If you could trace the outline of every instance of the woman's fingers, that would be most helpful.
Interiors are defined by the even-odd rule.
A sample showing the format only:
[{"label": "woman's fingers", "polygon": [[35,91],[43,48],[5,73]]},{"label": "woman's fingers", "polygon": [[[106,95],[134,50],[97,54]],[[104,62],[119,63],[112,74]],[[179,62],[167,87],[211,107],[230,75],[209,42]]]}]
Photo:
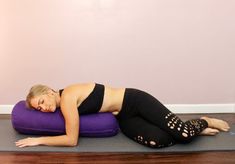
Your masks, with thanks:
[{"label": "woman's fingers", "polygon": [[19,147],[34,146],[38,145],[37,142],[37,138],[24,138],[26,139],[21,139],[15,142],[16,146]]}]

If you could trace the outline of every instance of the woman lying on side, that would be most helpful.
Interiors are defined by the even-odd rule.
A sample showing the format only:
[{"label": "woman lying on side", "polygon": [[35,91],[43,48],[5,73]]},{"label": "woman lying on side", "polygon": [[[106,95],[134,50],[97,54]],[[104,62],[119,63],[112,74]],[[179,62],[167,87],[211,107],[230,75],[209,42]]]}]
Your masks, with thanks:
[{"label": "woman lying on side", "polygon": [[16,146],[21,147],[41,145],[58,146],[75,146],[78,144],[79,132],[79,115],[101,112],[112,112],[118,120],[121,131],[129,138],[143,145],[154,148],[158,148],[170,146],[176,143],[187,143],[191,141],[199,135],[215,135],[221,131],[228,131],[230,127],[227,122],[215,118],[203,117],[190,120],[184,122],[177,116],[169,110],[153,96],[143,91],[132,88],[115,88],[95,83],[90,83],[86,84],[76,84],[68,86],[62,90],[56,91],[44,85],[36,85],[31,88],[27,97],[27,105],[30,107],[43,112],[54,112],[58,106],[60,107],[65,120],[66,135],[43,137],[22,139],[16,142]]}]

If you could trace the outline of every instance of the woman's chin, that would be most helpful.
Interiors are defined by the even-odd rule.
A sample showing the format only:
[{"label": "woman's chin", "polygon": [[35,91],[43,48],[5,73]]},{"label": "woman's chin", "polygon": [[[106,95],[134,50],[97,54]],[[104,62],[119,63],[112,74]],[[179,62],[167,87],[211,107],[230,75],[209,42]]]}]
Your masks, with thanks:
[{"label": "woman's chin", "polygon": [[55,112],[56,110],[56,108],[52,109],[52,112]]},{"label": "woman's chin", "polygon": [[49,112],[53,112],[52,113],[56,111],[56,108],[51,108],[47,111]]}]

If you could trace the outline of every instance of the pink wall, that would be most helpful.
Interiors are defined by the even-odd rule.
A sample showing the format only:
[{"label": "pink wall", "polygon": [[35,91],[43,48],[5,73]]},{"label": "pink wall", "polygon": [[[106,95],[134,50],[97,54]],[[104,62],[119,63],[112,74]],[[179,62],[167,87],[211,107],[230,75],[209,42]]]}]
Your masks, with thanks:
[{"label": "pink wall", "polygon": [[13,104],[17,101],[25,98],[26,93],[32,84],[39,83],[47,84],[57,89],[72,83],[93,81],[119,87],[136,87],[150,92],[166,104],[181,103],[235,103],[235,97],[235,9],[234,11],[235,1],[230,0],[141,0],[35,0],[0,0],[0,73],[1,77],[0,84],[0,104]]}]

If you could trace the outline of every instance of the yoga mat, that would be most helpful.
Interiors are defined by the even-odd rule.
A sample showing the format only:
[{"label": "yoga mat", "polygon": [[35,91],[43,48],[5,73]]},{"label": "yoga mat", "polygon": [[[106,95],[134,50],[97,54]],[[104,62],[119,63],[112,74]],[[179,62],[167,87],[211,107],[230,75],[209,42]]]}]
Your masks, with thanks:
[{"label": "yoga mat", "polygon": [[200,136],[198,137],[190,143],[186,144],[178,144],[168,147],[157,149],[149,148],[134,142],[125,136],[120,132],[116,136],[105,138],[90,138],[80,137],[78,146],[74,147],[57,147],[41,146],[20,148],[16,147],[14,142],[20,139],[27,137],[38,137],[33,135],[24,135],[20,134],[14,130],[11,124],[11,120],[0,120],[0,151],[12,151],[16,152],[20,151],[31,152],[122,152],[120,153],[129,152],[187,152],[210,151],[228,151],[235,150],[235,124],[231,125],[231,128],[229,132],[221,132],[215,136]]}]

